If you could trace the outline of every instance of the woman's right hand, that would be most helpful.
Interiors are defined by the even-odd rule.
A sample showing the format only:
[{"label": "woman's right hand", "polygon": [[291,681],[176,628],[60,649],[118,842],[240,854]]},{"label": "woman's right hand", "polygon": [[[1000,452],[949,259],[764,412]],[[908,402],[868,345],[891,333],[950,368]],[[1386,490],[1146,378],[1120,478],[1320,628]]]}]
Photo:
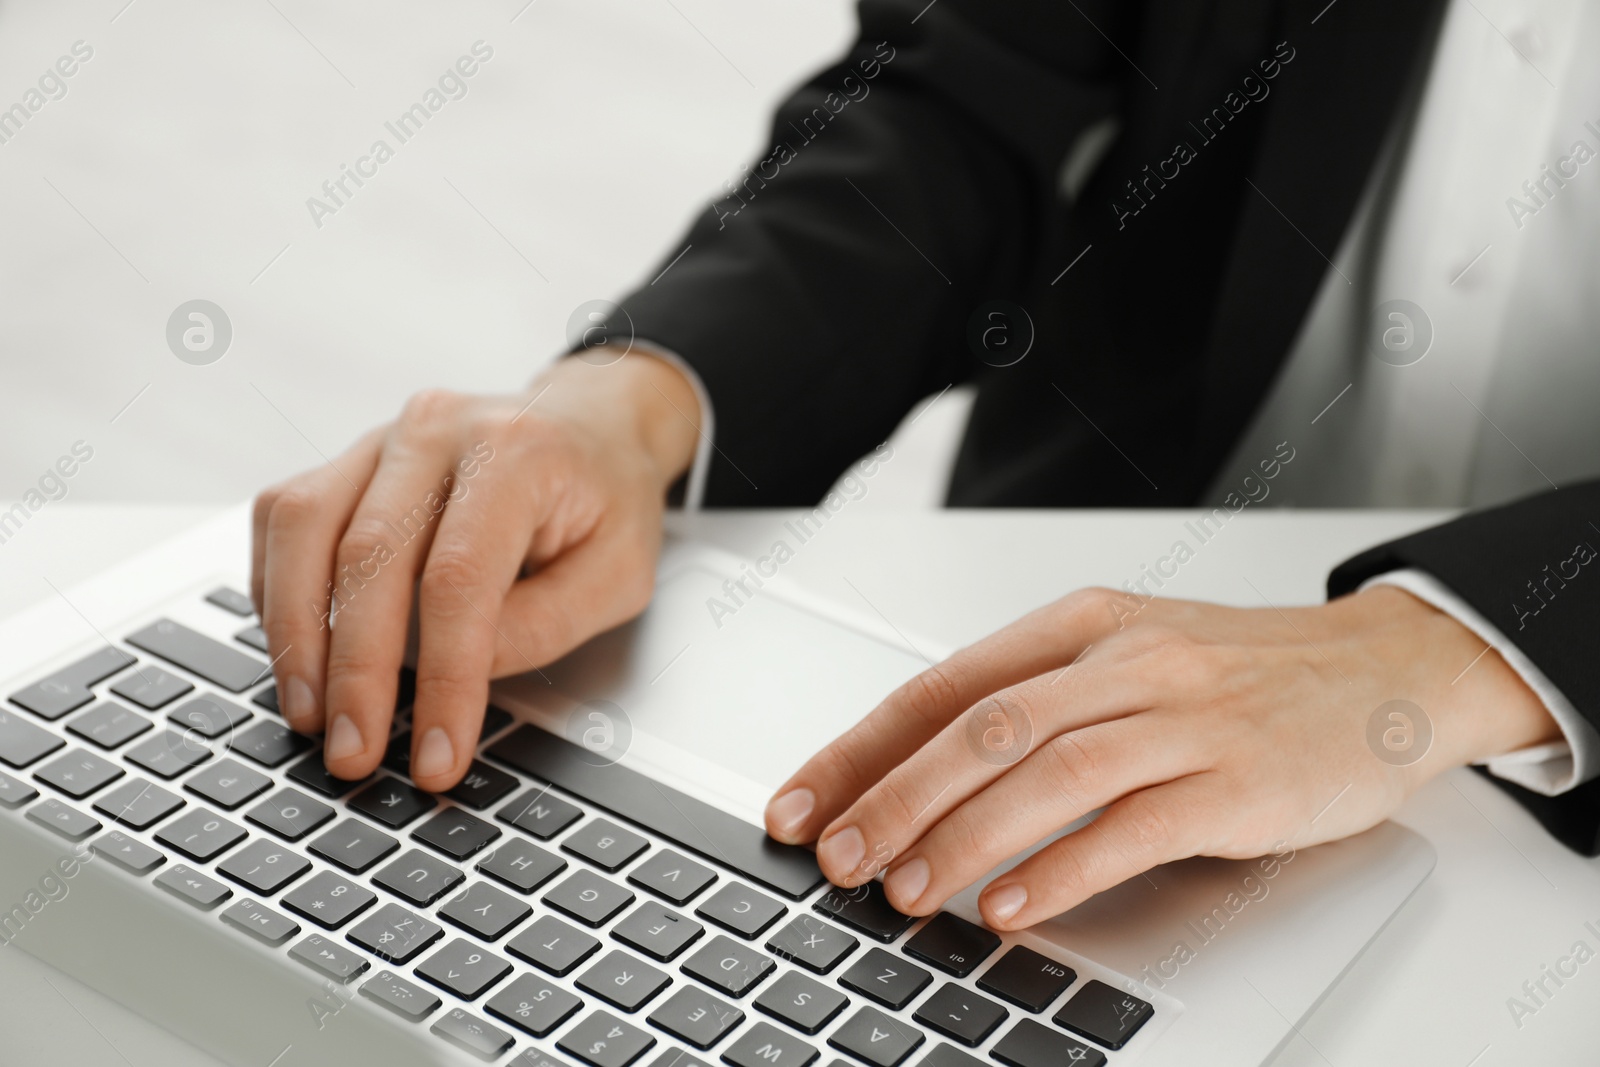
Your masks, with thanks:
[{"label": "woman's right hand", "polygon": [[414,606],[418,630],[411,772],[420,788],[442,792],[460,781],[475,754],[491,679],[537,668],[642,611],[651,595],[667,488],[688,468],[696,449],[701,414],[689,380],[669,362],[632,353],[608,365],[561,359],[520,395],[470,396],[435,390],[413,396],[396,422],[370,432],[339,458],[260,493],[254,507],[251,593],[268,639],[283,715],[297,732],[325,732],[325,764],[338,777],[357,780],[375,771],[385,752]]}]

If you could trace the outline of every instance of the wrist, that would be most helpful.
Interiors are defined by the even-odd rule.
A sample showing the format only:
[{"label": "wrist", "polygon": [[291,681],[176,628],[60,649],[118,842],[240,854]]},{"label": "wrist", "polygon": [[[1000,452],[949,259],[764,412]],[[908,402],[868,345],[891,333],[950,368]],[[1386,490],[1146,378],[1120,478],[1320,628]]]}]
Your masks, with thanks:
[{"label": "wrist", "polygon": [[553,407],[566,407],[590,426],[598,419],[615,419],[621,424],[616,428],[632,440],[657,469],[664,490],[687,471],[697,451],[703,416],[695,390],[685,375],[670,362],[639,351],[618,353],[613,363],[595,359],[593,349],[589,359],[560,358],[540,375],[535,387],[549,386]]}]

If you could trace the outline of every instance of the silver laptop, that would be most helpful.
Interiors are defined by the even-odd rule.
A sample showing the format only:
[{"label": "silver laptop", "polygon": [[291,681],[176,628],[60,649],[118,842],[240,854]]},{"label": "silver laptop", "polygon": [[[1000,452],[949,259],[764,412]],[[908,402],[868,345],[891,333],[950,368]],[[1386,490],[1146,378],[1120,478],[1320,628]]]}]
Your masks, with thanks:
[{"label": "silver laptop", "polygon": [[[650,610],[550,667],[496,685],[473,772],[446,797],[421,793],[408,782],[405,685],[389,758],[369,781],[341,782],[323,772],[317,746],[285,729],[245,587],[248,513],[241,507],[0,626],[0,948],[31,953],[232,1065],[500,1063],[528,1067],[1010,1067],[1254,1064],[1267,1060],[1432,870],[1432,847],[1392,823],[1347,840],[1248,863],[1199,859],[1156,869],[1022,934],[994,934],[980,924],[975,887],[932,918],[914,921],[891,910],[876,885],[845,892],[825,884],[810,852],[770,842],[759,827],[766,798],[798,765],[924,664],[898,634],[774,579],[730,616],[705,609],[741,562],[696,543],[668,542]],[[0,1004],[0,1032],[29,1025]]]}]

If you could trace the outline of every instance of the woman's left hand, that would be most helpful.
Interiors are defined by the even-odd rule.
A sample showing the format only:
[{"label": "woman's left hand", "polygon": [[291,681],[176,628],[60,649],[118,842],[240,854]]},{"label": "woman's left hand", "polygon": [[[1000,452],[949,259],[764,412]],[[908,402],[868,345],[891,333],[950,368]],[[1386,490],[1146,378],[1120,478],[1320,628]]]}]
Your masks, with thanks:
[{"label": "woman's left hand", "polygon": [[1397,588],[1381,586],[1316,607],[1240,609],[1088,589],[1047,605],[917,676],[807,763],[779,790],[765,812],[770,834],[792,844],[817,840],[821,869],[838,886],[856,886],[884,871],[889,901],[906,914],[927,915],[999,864],[1083,816],[1103,808],[1098,820],[1050,844],[991,883],[979,899],[984,918],[995,929],[1019,929],[1060,913],[1096,893],[1161,863],[1196,855],[1245,858],[1349,836],[1382,821],[1415,789],[1441,771],[1562,736],[1542,702],[1482,640],[1453,619]]}]

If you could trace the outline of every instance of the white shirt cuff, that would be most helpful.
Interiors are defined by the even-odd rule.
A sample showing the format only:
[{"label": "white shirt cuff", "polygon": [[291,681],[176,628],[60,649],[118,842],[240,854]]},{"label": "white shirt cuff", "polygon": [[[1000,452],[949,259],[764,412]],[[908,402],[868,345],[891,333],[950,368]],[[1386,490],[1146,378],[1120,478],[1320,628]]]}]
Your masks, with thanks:
[{"label": "white shirt cuff", "polygon": [[709,395],[699,374],[675,352],[647,340],[634,338],[629,349],[671,364],[686,377],[696,397],[701,415],[701,426],[695,455],[690,468],[682,506],[685,511],[698,511],[702,506],[715,432],[714,412]]},{"label": "white shirt cuff", "polygon": [[1545,796],[1557,796],[1600,774],[1600,733],[1520,649],[1477,611],[1430,574],[1416,569],[1402,569],[1375,576],[1362,584],[1361,590],[1376,585],[1395,585],[1452,617],[1491,646],[1537,695],[1562,730],[1565,741],[1533,746],[1481,762],[1493,775]]}]

